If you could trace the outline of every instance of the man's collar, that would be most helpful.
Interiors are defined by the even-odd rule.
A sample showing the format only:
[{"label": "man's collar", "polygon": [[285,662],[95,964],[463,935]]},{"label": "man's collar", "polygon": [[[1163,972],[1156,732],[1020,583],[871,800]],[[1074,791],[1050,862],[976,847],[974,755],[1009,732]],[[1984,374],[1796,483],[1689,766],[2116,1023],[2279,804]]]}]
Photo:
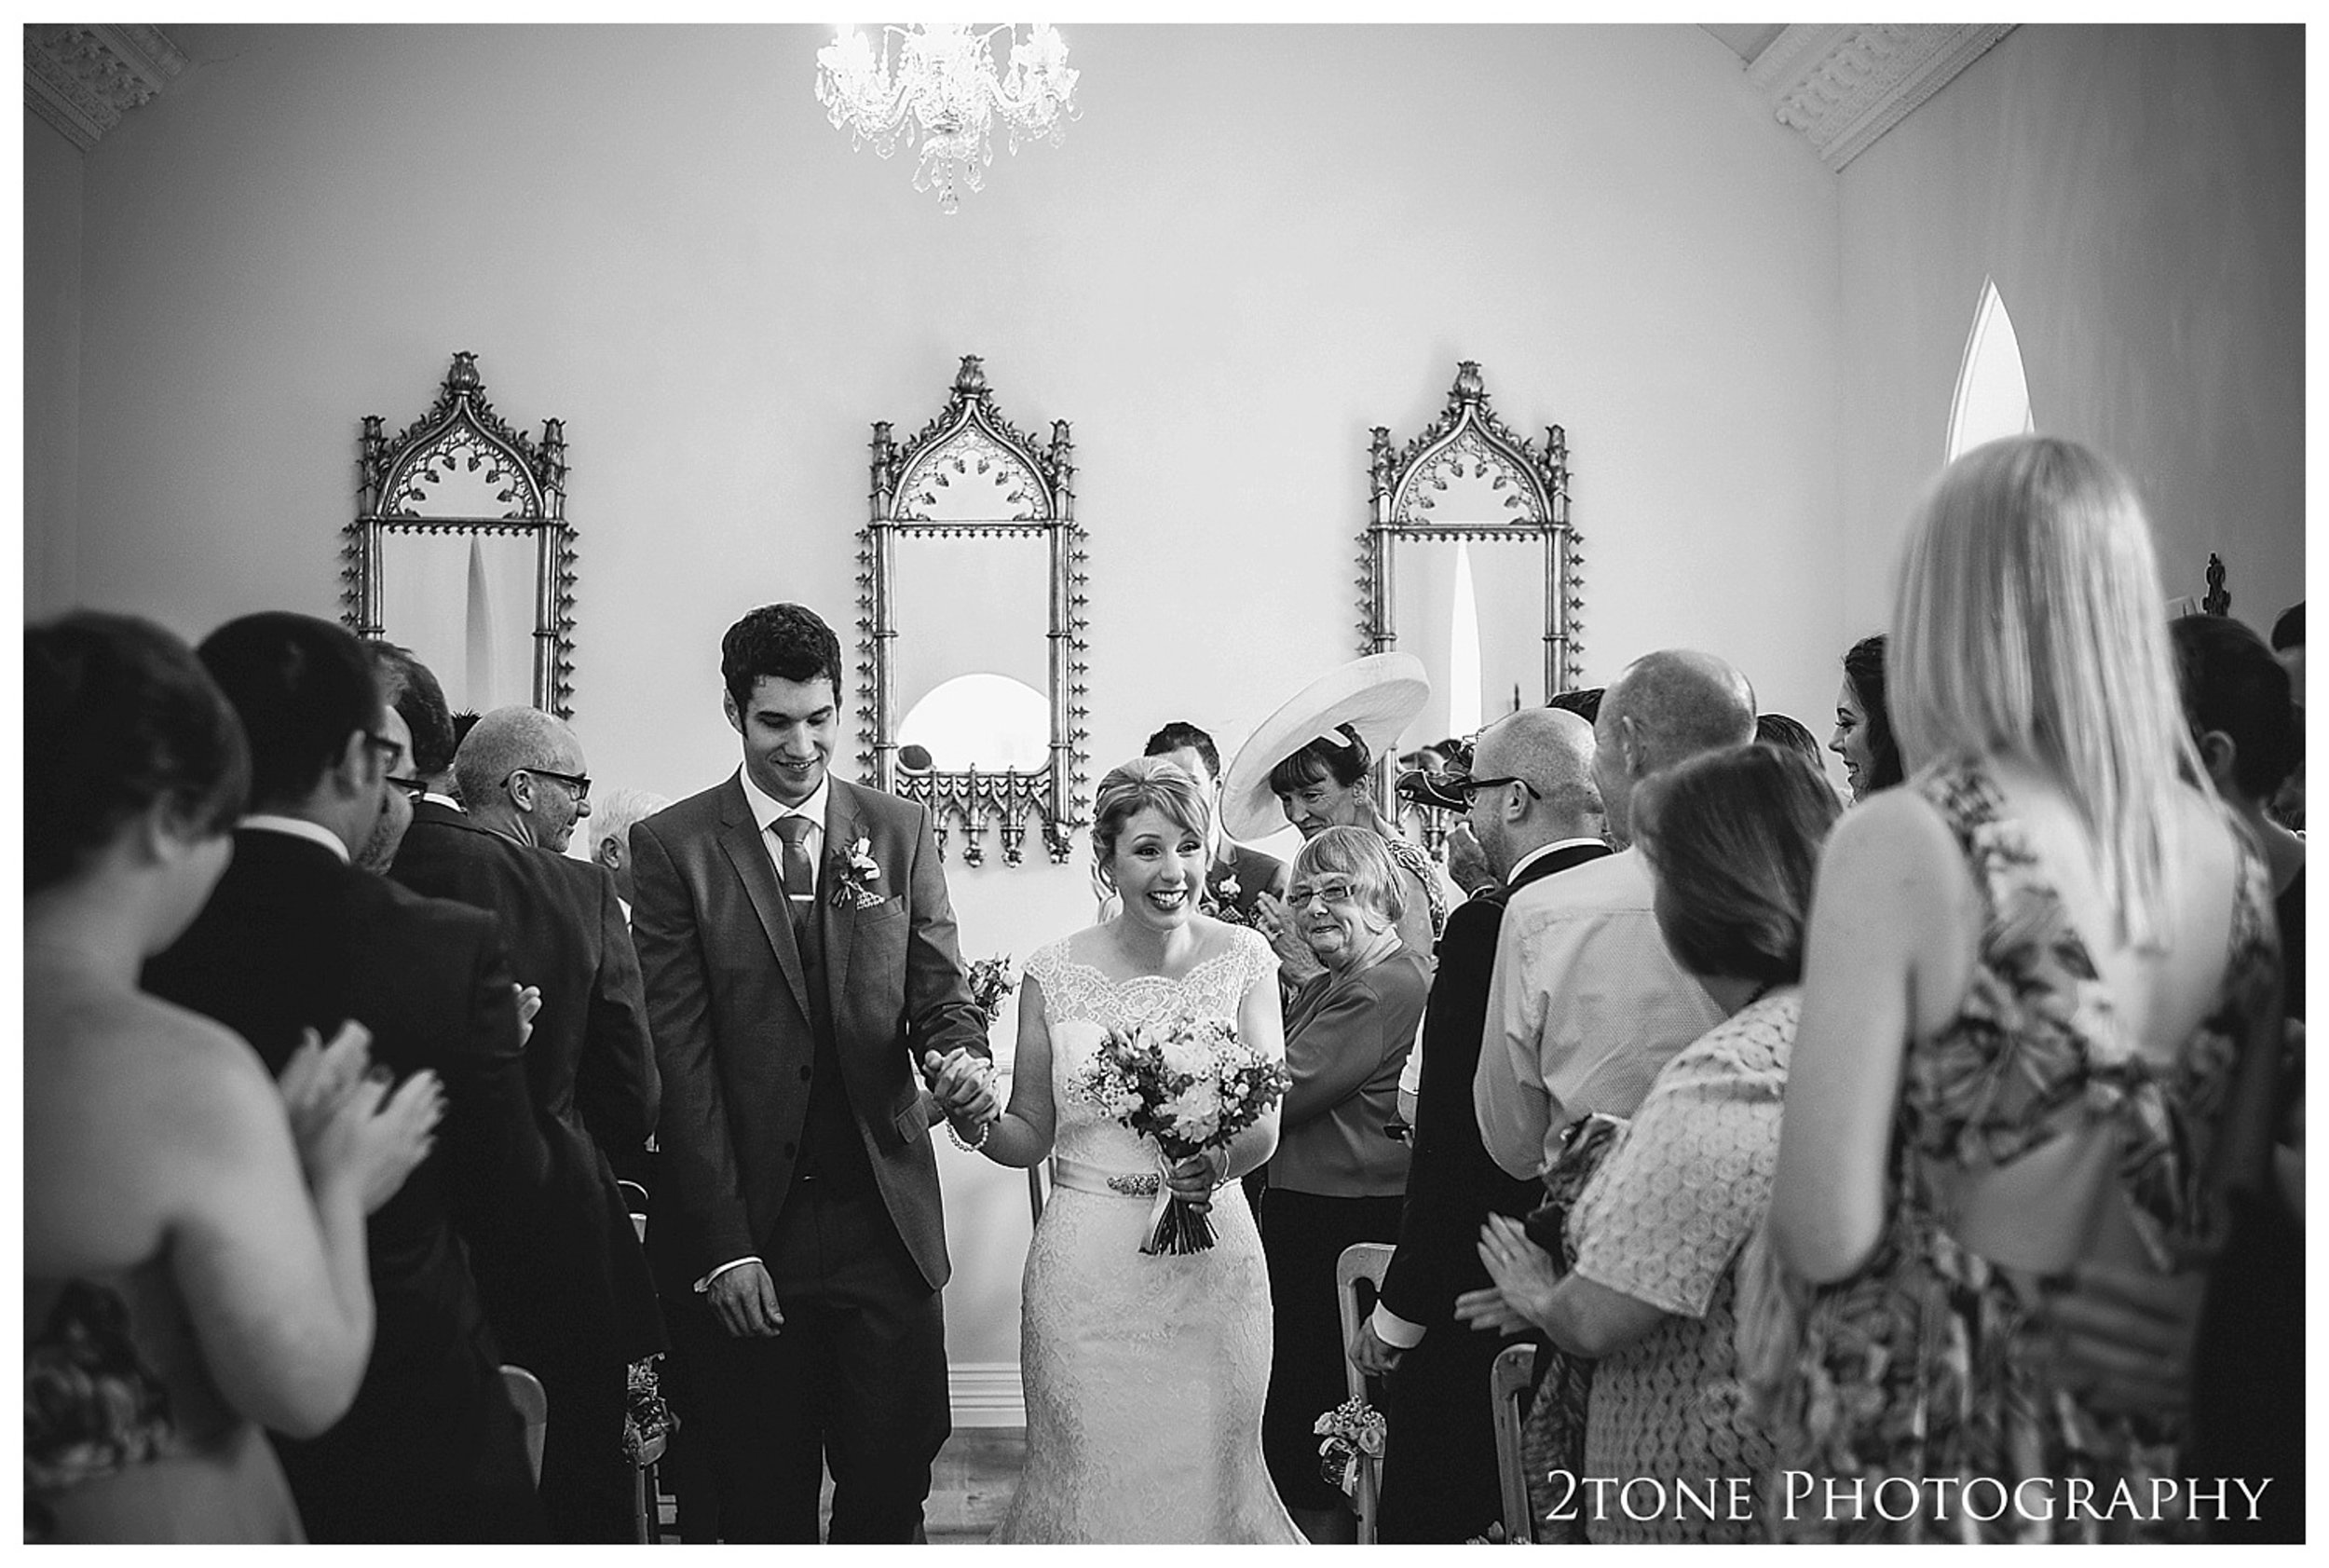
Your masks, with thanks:
[{"label": "man's collar", "polygon": [[1579,837],[1560,839],[1542,845],[1525,853],[1511,868],[1505,878],[1505,885],[1510,886],[1516,884],[1525,869],[1538,860],[1564,849],[1587,846],[1606,847],[1604,840],[1592,837]]},{"label": "man's collar", "polygon": [[421,798],[421,802],[438,805],[453,811],[466,813],[466,808],[456,799],[452,797],[433,791],[426,791]]},{"label": "man's collar", "polygon": [[833,782],[828,770],[810,798],[797,808],[784,805],[758,787],[752,779],[748,768],[741,767],[738,775],[756,826],[765,832],[775,820],[783,815],[807,815],[821,830],[824,824]]},{"label": "man's collar", "polygon": [[352,864],[348,849],[339,837],[322,825],[305,819],[272,813],[252,813],[243,817],[238,825],[238,828],[277,833],[307,840],[327,848],[343,864]]}]

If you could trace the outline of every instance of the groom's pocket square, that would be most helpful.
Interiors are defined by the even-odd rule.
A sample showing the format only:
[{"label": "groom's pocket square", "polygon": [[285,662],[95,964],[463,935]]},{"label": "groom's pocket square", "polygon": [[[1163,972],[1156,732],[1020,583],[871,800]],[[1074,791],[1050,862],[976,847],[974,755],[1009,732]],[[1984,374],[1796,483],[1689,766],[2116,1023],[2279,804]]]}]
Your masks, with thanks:
[{"label": "groom's pocket square", "polygon": [[903,896],[883,897],[875,893],[861,893],[852,894],[855,910],[861,917],[875,920],[882,920],[905,913]]}]

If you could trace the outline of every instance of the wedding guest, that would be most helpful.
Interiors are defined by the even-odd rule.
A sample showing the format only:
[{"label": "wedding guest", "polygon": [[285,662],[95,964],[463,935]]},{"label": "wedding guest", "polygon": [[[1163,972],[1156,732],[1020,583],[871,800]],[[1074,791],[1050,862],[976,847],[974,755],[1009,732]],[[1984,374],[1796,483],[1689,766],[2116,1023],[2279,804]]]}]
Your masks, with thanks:
[{"label": "wedding guest", "polygon": [[1816,736],[1799,721],[1787,715],[1768,712],[1757,715],[1754,738],[1756,743],[1791,749],[1803,756],[1824,774],[1824,758]]},{"label": "wedding guest", "polygon": [[2196,1533],[2180,1514],[1983,1513],[1964,1504],[1964,1481],[2086,1477],[2099,1497],[2174,1479],[2186,1419],[2181,1409],[2125,1411],[2056,1340],[2063,1325],[2033,1311],[2055,1296],[2162,1289],[2196,1301],[2222,1236],[2227,1191],[2265,1180],[2281,984],[2263,861],[2208,792],[2180,712],[2149,528],[2131,482],[2083,445],[2027,435],[1987,443],[1954,462],[1927,495],[1906,541],[1890,635],[1891,712],[1914,779],[1848,811],[1822,859],[1807,948],[1801,1024],[1786,1096],[1770,1224],[1784,1275],[1775,1296],[1803,1315],[1802,1328],[1742,1346],[1742,1361],[1770,1397],[1777,1464],[1851,1483],[1892,1477],[1913,1482],[1886,1508],[1800,1510],[1789,1532],[1855,1538],[2170,1538]]},{"label": "wedding guest", "polygon": [[472,814],[491,813],[498,831],[524,845],[540,847],[563,856],[579,822],[591,816],[590,782],[579,740],[569,726],[547,713],[526,706],[503,706],[482,716],[456,749],[454,767],[462,804]]},{"label": "wedding guest", "polygon": [[355,1398],[374,1337],[375,1304],[366,1264],[364,1222],[426,1154],[443,1100],[434,1074],[416,1073],[392,1093],[370,1076],[363,1031],[345,1029],[326,1050],[306,1043],[277,1085],[241,1038],[139,989],[140,966],[177,937],[217,884],[252,775],[235,713],[185,646],[157,625],[125,617],[80,612],[25,632],[24,1267],[26,1540],[258,1542],[305,1539],[291,1491],[261,1426],[310,1438],[335,1424]]},{"label": "wedding guest", "polygon": [[[1421,662],[1410,655],[1390,653],[1366,656],[1330,670],[1280,707],[1249,736],[1224,777],[1221,815],[1234,838],[1261,838],[1289,823],[1308,840],[1334,826],[1352,826],[1376,835],[1394,860],[1402,892],[1400,937],[1428,962],[1446,919],[1449,899],[1432,859],[1381,814],[1368,779],[1376,758],[1420,712],[1431,690]],[[1320,967],[1301,936],[1300,919],[1273,895],[1258,900],[1257,927],[1272,942],[1289,985],[1314,978]]]},{"label": "wedding guest", "polygon": [[[2299,601],[2275,621],[2270,639],[2272,650],[2290,674],[2293,700],[2300,712],[2305,706],[2305,658],[2304,601]],[[2273,798],[2269,809],[2274,820],[2293,832],[2304,832],[2305,765],[2301,752],[2296,765]]]},{"label": "wedding guest", "polygon": [[1378,1534],[1382,1543],[1461,1542],[1484,1534],[1502,1514],[1493,1426],[1485,1390],[1499,1344],[1491,1337],[1467,1332],[1453,1317],[1456,1297],[1489,1283],[1475,1245],[1487,1214],[1525,1215],[1542,1196],[1534,1179],[1516,1179],[1496,1167],[1482,1147],[1472,1106],[1472,1085],[1505,903],[1514,892],[1610,853],[1600,836],[1604,812],[1593,777],[1593,728],[1571,711],[1536,707],[1515,712],[1481,731],[1463,789],[1470,803],[1462,831],[1478,843],[1494,884],[1453,911],[1424,1009],[1414,1139],[1394,1259],[1373,1312],[1349,1346],[1351,1359],[1369,1374],[1387,1374],[1387,1446],[1381,1480]]},{"label": "wedding guest", "polygon": [[354,1021],[371,1031],[373,1058],[395,1077],[430,1069],[443,1080],[447,1110],[435,1149],[369,1223],[369,1261],[378,1322],[363,1384],[348,1414],[313,1440],[279,1439],[278,1448],[309,1535],[320,1542],[541,1540],[546,1529],[522,1438],[464,1254],[471,1248],[520,1245],[538,1219],[549,1158],[527,1099],[517,996],[492,916],[456,904],[421,898],[348,863],[375,825],[402,748],[381,732],[391,722],[362,647],[344,628],[305,616],[271,611],[231,620],[201,644],[199,658],[238,715],[252,749],[253,813],[240,822],[232,861],[201,915],[145,969],[147,989],[234,1028],[277,1072],[293,1058],[303,1038]]},{"label": "wedding guest", "polygon": [[[1534,1178],[1561,1152],[1565,1127],[1592,1111],[1629,1116],[1665,1062],[1720,1018],[1704,990],[1677,966],[1656,930],[1650,873],[1637,848],[1524,888],[1509,901],[1499,935],[1479,1062],[1474,1077],[1474,1108],[1486,1151],[1509,1176]],[[1605,691],[1595,726],[1594,770],[1613,843],[1631,845],[1631,795],[1643,780],[1695,755],[1750,742],[1755,710],[1752,689],[1733,665],[1710,654],[1669,648],[1638,658]]]},{"label": "wedding guest", "polygon": [[[579,740],[565,722],[529,708],[499,708],[483,716],[457,754],[472,810],[415,817],[390,874],[412,891],[496,912],[516,979],[539,989],[541,1002],[524,1054],[530,1098],[552,1157],[553,1195],[525,1252],[479,1248],[470,1263],[504,1355],[539,1377],[555,1415],[546,1429],[539,1485],[554,1541],[627,1543],[633,1539],[633,1473],[622,1448],[631,1365],[664,1349],[663,1327],[647,1266],[611,1160],[642,1152],[655,1119],[660,1092],[637,962],[609,872],[528,841],[553,792],[529,779],[580,777],[587,762]],[[450,730],[440,695],[426,726]]]},{"label": "wedding guest", "polygon": [[1880,634],[1861,639],[1848,650],[1843,661],[1844,676],[1837,697],[1836,725],[1828,747],[1845,761],[1848,786],[1856,803],[1875,792],[1900,784],[1905,775],[1886,702],[1886,636]]},{"label": "wedding guest", "polygon": [[[2301,1215],[2302,1050],[2285,1054],[2275,1116],[2282,1189],[2234,1193],[2231,1231],[2211,1277],[2193,1361],[2193,1438],[2186,1473],[2269,1479],[2254,1520],[2242,1510],[2210,1525],[2213,1539],[2291,1543],[2303,1540],[2305,1470],[2305,1251]],[[2213,784],[2263,851],[2281,934],[2284,1012],[2292,1021],[2304,1017],[2304,839],[2271,820],[2266,806],[2302,757],[2301,711],[2293,701],[2290,673],[2254,632],[2229,617],[2200,614],[2178,618],[2169,626],[2178,662],[2184,716]]]},{"label": "wedding guest", "polygon": [[1588,724],[1596,723],[1605,688],[1597,687],[1583,689],[1572,689],[1557,693],[1547,701],[1546,706],[1572,712],[1586,719]]},{"label": "wedding guest", "polygon": [[672,804],[670,798],[647,790],[625,787],[601,791],[593,801],[588,835],[589,858],[608,871],[612,878],[626,926],[635,893],[630,855],[629,834],[631,826]]},{"label": "wedding guest", "polygon": [[1262,893],[1283,898],[1288,874],[1284,862],[1231,839],[1220,824],[1220,760],[1215,742],[1206,731],[1187,721],[1172,721],[1161,727],[1147,739],[1143,755],[1173,760],[1196,780],[1208,803],[1210,858],[1206,868],[1205,899],[1209,912],[1221,913],[1242,924],[1253,925]]},{"label": "wedding guest", "polygon": [[[1655,884],[1657,925],[1678,961],[1704,987],[1725,1018],[1669,1060],[1566,1220],[1574,1262],[1564,1275],[1507,1214],[1487,1220],[1478,1248],[1494,1283],[1458,1301],[1457,1312],[1480,1328],[1535,1327],[1563,1353],[1594,1361],[1582,1473],[1655,1479],[1666,1496],[1731,1494],[1735,1483],[1751,1484],[1769,1471],[1770,1441],[1738,1399],[1733,1347],[1737,1256],[1767,1210],[1789,1054],[1797,1021],[1804,927],[1820,844],[1842,809],[1818,762],[1795,750],[1757,744],[1696,757],[1648,781],[1635,795],[1633,820]],[[1740,1543],[1762,1538],[1761,1523],[1724,1504],[1712,1514],[1682,1505],[1650,1510],[1596,1509],[1586,1514],[1585,1535],[1591,1543]]]},{"label": "wedding guest", "polygon": [[1351,1541],[1355,1521],[1340,1489],[1321,1477],[1314,1422],[1346,1398],[1335,1271],[1342,1250],[1355,1242],[1396,1239],[1409,1163],[1407,1146],[1384,1133],[1396,1111],[1396,1084],[1424,1009],[1430,976],[1422,955],[1402,941],[1399,926],[1405,895],[1400,872],[1379,833],[1339,825],[1322,829],[1297,853],[1287,907],[1321,967],[1296,993],[1286,1014],[1287,1063],[1293,1081],[1281,1108],[1278,1148],[1270,1160],[1260,1231],[1269,1266],[1273,1352],[1263,1421],[1264,1452],[1281,1499],[1312,1542]]}]

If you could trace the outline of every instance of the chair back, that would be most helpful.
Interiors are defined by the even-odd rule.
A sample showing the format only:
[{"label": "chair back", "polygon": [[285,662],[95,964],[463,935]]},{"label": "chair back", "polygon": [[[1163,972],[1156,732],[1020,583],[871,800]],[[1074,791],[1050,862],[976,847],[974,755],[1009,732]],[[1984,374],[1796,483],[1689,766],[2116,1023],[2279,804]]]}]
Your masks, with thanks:
[{"label": "chair back", "polygon": [[[1341,1345],[1346,1348],[1373,1307],[1375,1298],[1396,1249],[1390,1243],[1355,1243],[1344,1249],[1338,1260],[1336,1278],[1342,1333]],[[1361,1455],[1355,1498],[1357,1519],[1357,1545],[1376,1544],[1381,1460]],[[1343,1364],[1350,1398],[1367,1399],[1366,1377],[1344,1353]]]},{"label": "chair back", "polygon": [[642,1184],[627,1179],[619,1179],[617,1185],[633,1222],[636,1237],[643,1243],[647,1230],[649,1209],[647,1191]]},{"label": "chair back", "polygon": [[1505,1540],[1521,1545],[1533,1542],[1533,1520],[1522,1455],[1522,1434],[1538,1351],[1532,1343],[1516,1343],[1504,1348],[1491,1367],[1490,1385]]},{"label": "chair back", "polygon": [[548,1411],[548,1398],[542,1384],[535,1375],[522,1367],[504,1364],[499,1369],[505,1391],[524,1424],[525,1447],[534,1479],[538,1486],[541,1473]]}]

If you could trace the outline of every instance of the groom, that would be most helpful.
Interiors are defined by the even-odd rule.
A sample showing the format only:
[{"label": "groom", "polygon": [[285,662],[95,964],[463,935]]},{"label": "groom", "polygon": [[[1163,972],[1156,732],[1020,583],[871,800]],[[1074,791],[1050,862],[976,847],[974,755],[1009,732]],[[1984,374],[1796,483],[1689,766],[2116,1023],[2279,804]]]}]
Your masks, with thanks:
[{"label": "groom", "polygon": [[[902,1543],[919,1539],[933,1460],[951,1430],[940,1291],[949,1271],[931,1127],[947,1112],[972,1125],[992,1116],[984,1016],[969,997],[930,817],[920,806],[828,776],[842,681],[838,639],[811,610],[786,603],[756,609],[729,629],[721,644],[726,718],[742,741],[738,774],[634,825],[631,838],[636,891],[632,923],[663,1089],[650,1243],[673,1300],[674,1329],[716,1485],[720,1534],[727,1541],[816,1541],[822,1463],[834,1475],[832,1541]],[[926,1089],[914,1066],[929,1051],[945,1060]]]}]

